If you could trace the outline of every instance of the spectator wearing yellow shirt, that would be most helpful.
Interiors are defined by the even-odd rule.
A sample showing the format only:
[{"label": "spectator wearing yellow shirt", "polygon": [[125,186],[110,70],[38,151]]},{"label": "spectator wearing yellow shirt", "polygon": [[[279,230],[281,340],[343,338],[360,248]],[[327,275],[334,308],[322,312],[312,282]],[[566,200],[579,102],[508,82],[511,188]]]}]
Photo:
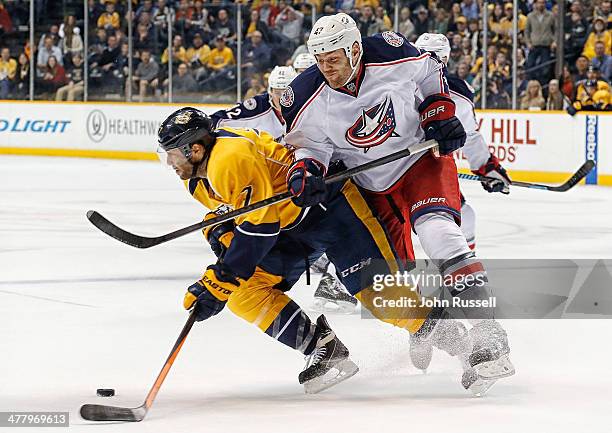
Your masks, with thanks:
[{"label": "spectator wearing yellow shirt", "polygon": [[497,3],[494,5],[488,3],[489,17],[488,23],[490,31],[497,34],[501,34],[501,20],[505,17],[503,7],[501,4]]},{"label": "spectator wearing yellow shirt", "polygon": [[211,52],[208,60],[207,67],[213,71],[218,71],[230,65],[234,65],[235,61],[233,53],[231,49],[226,46],[226,42],[224,37],[218,36],[215,40],[215,48]]},{"label": "spectator wearing yellow shirt", "polygon": [[1,49],[0,56],[0,99],[7,99],[11,90],[13,81],[15,78],[17,68],[17,64],[16,60],[11,58],[9,49],[5,47]]},{"label": "spectator wearing yellow shirt", "polygon": [[460,37],[462,38],[468,36],[467,31],[468,26],[467,24],[468,22],[466,17],[464,16],[460,16],[455,19],[456,30],[455,34],[462,36]]},{"label": "spectator wearing yellow shirt", "polygon": [[210,73],[209,78],[202,84],[211,90],[221,90],[230,86],[235,79],[235,60],[233,52],[230,48],[226,46],[226,39],[222,36],[218,36],[215,40],[215,47],[211,52],[207,64],[207,68]]},{"label": "spectator wearing yellow shirt", "polygon": [[[500,20],[499,25],[499,33],[505,37],[509,37],[512,35],[513,27],[513,3],[506,3],[504,6],[504,17]],[[517,24],[519,32],[523,32],[525,30],[527,22],[527,17],[519,11],[518,16],[518,22]]]},{"label": "spectator wearing yellow shirt", "polygon": [[[179,35],[175,35],[173,39],[172,50],[172,55],[173,65],[176,65],[178,68],[178,64],[183,63],[188,63],[189,59],[187,54],[187,50],[183,47],[183,38]],[[161,63],[165,65],[168,64],[168,48],[166,48],[162,54],[161,59]]]},{"label": "spectator wearing yellow shirt", "polygon": [[244,96],[244,101],[255,96],[263,93],[267,90],[261,81],[261,77],[260,74],[254,74],[250,80],[250,86]]},{"label": "spectator wearing yellow shirt", "polygon": [[187,49],[186,56],[188,64],[191,68],[197,81],[200,81],[206,77],[206,73],[205,66],[207,65],[211,52],[210,47],[204,43],[201,34],[196,33],[193,38],[193,46]]},{"label": "spectator wearing yellow shirt", "polygon": [[354,5],[354,9],[360,9],[364,6],[370,6],[374,9],[379,6],[380,6],[380,1],[378,0],[355,0]]},{"label": "spectator wearing yellow shirt", "polygon": [[262,35],[264,42],[270,43],[272,39],[268,25],[263,21],[259,12],[257,9],[251,9],[249,20],[245,20],[245,24],[243,26],[243,34],[245,34],[248,39],[255,31],[259,31]]},{"label": "spectator wearing yellow shirt", "polygon": [[105,1],[105,12],[102,13],[98,19],[97,23],[97,27],[106,29],[111,28],[118,29],[120,26],[120,19],[119,15],[115,10],[115,4],[111,1]]},{"label": "spectator wearing yellow shirt", "polygon": [[606,29],[607,23],[602,17],[596,17],[593,22],[593,30],[588,37],[584,47],[583,54],[585,56],[590,60],[596,55],[595,50],[595,46],[596,42],[601,41],[605,44],[605,54],[612,55],[612,33]]},{"label": "spectator wearing yellow shirt", "polygon": [[488,74],[490,78],[495,73],[499,74],[505,82],[511,78],[510,67],[505,54],[499,51],[496,56],[494,64],[489,67]]},{"label": "spectator wearing yellow shirt", "polygon": [[[487,69],[490,70],[495,67],[495,61],[497,58],[498,50],[495,45],[489,45],[487,51],[487,56],[488,64]],[[482,64],[483,66],[484,57],[480,56],[475,61],[470,72],[472,75],[477,76],[481,74]]]},{"label": "spectator wearing yellow shirt", "polygon": [[378,6],[375,10],[375,16],[382,21],[384,25],[383,28],[386,32],[387,31],[393,30],[393,25],[391,20],[384,8],[382,6]]}]

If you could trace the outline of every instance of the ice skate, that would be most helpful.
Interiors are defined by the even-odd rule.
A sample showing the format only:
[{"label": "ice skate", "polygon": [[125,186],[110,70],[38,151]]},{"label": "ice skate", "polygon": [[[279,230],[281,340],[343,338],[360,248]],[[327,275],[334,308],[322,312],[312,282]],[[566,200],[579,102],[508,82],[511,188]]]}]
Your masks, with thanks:
[{"label": "ice skate", "polygon": [[419,338],[414,335],[410,335],[410,345],[409,352],[411,361],[415,368],[419,369],[425,374],[431,362],[433,353],[433,346],[431,341]]},{"label": "ice skate", "polygon": [[318,339],[315,347],[312,353],[306,357],[307,362],[305,368],[299,375],[299,382],[304,385],[306,394],[314,394],[329,388],[347,379],[356,374],[359,370],[358,366],[349,358],[349,351],[344,345],[336,336],[322,314],[317,320],[317,327],[319,331]]},{"label": "ice skate", "polygon": [[493,320],[483,320],[474,326],[470,331],[474,346],[468,360],[469,364],[477,373],[482,379],[499,379],[513,375],[515,373],[515,369],[509,358],[509,354],[510,350],[506,333],[499,323]]},{"label": "ice skate", "polygon": [[314,294],[314,300],[311,309],[317,312],[336,312],[344,314],[353,314],[357,305],[357,299],[352,296],[343,290],[341,283],[331,274],[325,272]]},{"label": "ice skate", "polygon": [[438,320],[430,335],[425,338],[415,335],[411,335],[410,340],[410,355],[413,365],[425,373],[431,361],[434,347],[443,351],[449,355],[467,358],[472,350],[472,343],[466,327],[459,321],[445,317],[442,319]]},{"label": "ice skate", "polygon": [[325,254],[320,257],[314,262],[310,264],[310,269],[312,273],[321,274],[327,273],[328,267],[329,269],[330,262]]},{"label": "ice skate", "polygon": [[483,397],[498,380],[486,380],[478,376],[478,374],[474,368],[467,368],[464,372],[462,376],[461,383],[464,389],[468,390],[476,397]]},{"label": "ice skate", "polygon": [[474,326],[469,332],[473,342],[472,352],[465,358],[464,365],[465,370],[462,377],[462,386],[476,396],[483,396],[500,379],[511,376],[515,373],[515,369],[509,358],[510,350],[506,333],[498,322],[491,320],[483,320]]}]

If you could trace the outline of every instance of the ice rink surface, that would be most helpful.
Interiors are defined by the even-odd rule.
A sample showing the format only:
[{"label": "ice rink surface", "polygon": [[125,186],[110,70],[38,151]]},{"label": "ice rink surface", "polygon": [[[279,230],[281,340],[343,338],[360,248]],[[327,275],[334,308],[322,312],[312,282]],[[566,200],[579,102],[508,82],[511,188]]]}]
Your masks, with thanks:
[{"label": "ice rink surface", "polygon": [[[328,316],[333,328],[351,351],[362,371],[352,379],[318,395],[305,395],[296,380],[304,359],[226,311],[207,322],[196,324],[145,421],[138,424],[121,423],[97,424],[84,421],[77,416],[80,405],[87,402],[125,406],[140,406],[187,317],[181,306],[183,292],[215,258],[198,233],[146,250],[138,250],[111,239],[93,227],[85,218],[86,211],[93,208],[124,228],[142,235],[159,235],[199,221],[204,211],[189,195],[173,173],[156,163],[0,156],[0,411],[70,411],[72,432],[225,432],[232,433],[424,432],[609,432],[612,428],[611,320],[512,320],[504,322],[509,334],[516,375],[497,384],[484,399],[473,398],[459,385],[460,371],[457,362],[438,352],[425,376],[409,364],[407,332],[357,316]],[[461,187],[478,214],[478,255],[487,258],[612,258],[612,188],[580,186],[564,194],[513,188],[510,196],[488,195],[476,182],[464,182]],[[315,285],[295,287],[289,294],[306,309],[310,305]],[[96,387],[115,388],[118,396],[106,399],[95,396]]]}]

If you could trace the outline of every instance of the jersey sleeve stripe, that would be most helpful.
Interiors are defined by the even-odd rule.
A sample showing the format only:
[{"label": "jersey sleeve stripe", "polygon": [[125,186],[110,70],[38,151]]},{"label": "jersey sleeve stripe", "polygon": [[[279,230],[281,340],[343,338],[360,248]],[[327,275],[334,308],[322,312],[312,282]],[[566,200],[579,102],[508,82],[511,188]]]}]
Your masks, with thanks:
[{"label": "jersey sleeve stripe", "polygon": [[322,83],[319,87],[300,109],[295,117],[291,123],[288,122],[287,127],[287,132],[290,132],[293,127],[297,122],[300,117],[309,104],[311,104],[314,100],[321,92],[323,89],[326,83]]},{"label": "jersey sleeve stripe", "polygon": [[382,66],[387,66],[412,61],[417,61],[422,60],[427,57],[431,57],[429,53],[426,53],[418,57],[405,58],[388,62],[372,63],[366,63],[366,67],[370,67],[371,66],[375,67]]},{"label": "jersey sleeve stripe", "polygon": [[302,208],[299,215],[298,216],[294,221],[285,227],[280,230],[284,231],[287,231],[292,229],[298,226],[304,219],[310,210],[310,207],[305,207],[307,208]]},{"label": "jersey sleeve stripe", "polygon": [[237,230],[246,235],[251,236],[271,237],[276,236],[281,232],[277,231],[273,233],[263,233],[251,232],[246,230],[240,226],[237,226],[236,229]]}]

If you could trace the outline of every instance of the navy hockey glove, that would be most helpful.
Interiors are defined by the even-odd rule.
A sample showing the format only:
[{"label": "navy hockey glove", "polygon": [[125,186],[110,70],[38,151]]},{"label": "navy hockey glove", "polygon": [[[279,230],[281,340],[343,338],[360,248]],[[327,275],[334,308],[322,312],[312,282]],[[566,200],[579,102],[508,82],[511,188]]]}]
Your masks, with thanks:
[{"label": "navy hockey glove", "polygon": [[440,154],[447,155],[460,148],[465,144],[466,138],[466,133],[460,121],[455,115],[455,105],[451,98],[443,94],[429,95],[419,106],[420,120],[427,140],[433,139],[438,142]]},{"label": "navy hockey glove", "polygon": [[186,310],[190,310],[195,307],[196,309],[196,320],[201,321],[205,320],[219,313],[224,307],[228,299],[232,292],[240,287],[240,281],[234,276],[224,267],[222,263],[218,263],[208,267],[201,280],[189,286],[183,300],[183,305]]},{"label": "navy hockey glove", "polygon": [[509,185],[512,183],[506,171],[501,165],[498,159],[495,155],[492,154],[485,164],[473,173],[482,176],[490,177],[495,179],[482,181],[481,184],[485,190],[491,193],[496,192],[500,192],[504,194],[510,194]]},{"label": "navy hockey glove", "polygon": [[305,158],[297,161],[291,165],[287,174],[287,186],[289,191],[294,196],[292,200],[297,206],[306,207],[316,205],[324,201],[326,197],[326,187],[324,179],[325,172],[325,168],[322,164],[315,160],[310,158]]},{"label": "navy hockey glove", "polygon": [[[235,228],[235,224],[234,220],[230,220],[218,224],[206,227],[202,230],[205,237],[209,243],[213,252],[218,258],[222,258],[227,250],[233,237],[233,232]],[[219,216],[216,212],[209,212],[204,219],[204,222],[212,218]]]}]

